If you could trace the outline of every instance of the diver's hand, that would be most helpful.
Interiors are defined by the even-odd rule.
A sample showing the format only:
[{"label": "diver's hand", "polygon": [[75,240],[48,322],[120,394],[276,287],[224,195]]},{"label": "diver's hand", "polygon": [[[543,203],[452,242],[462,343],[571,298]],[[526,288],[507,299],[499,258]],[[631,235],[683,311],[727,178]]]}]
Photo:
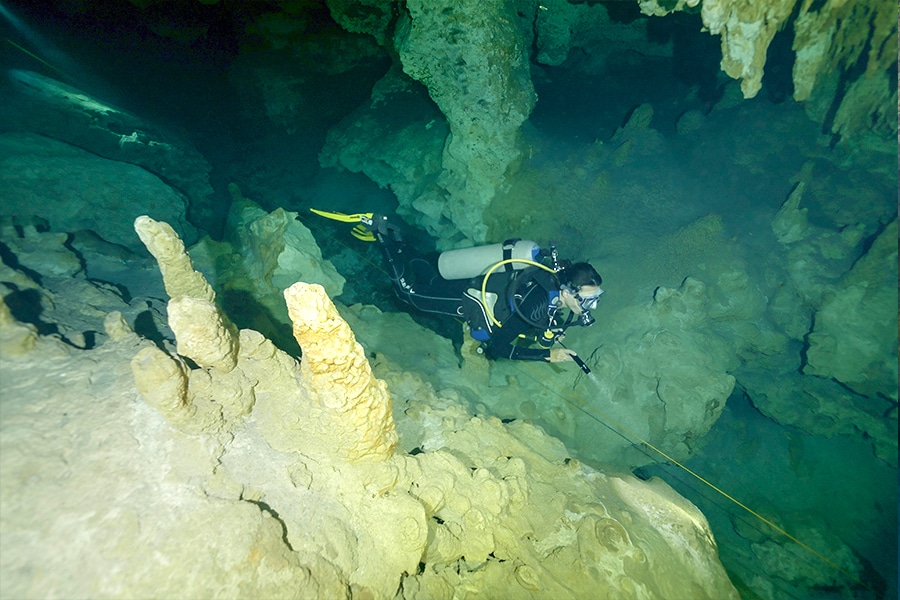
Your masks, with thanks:
[{"label": "diver's hand", "polygon": [[554,363],[573,361],[573,356],[577,354],[572,350],[565,348],[556,348],[551,350],[550,351],[549,362]]}]

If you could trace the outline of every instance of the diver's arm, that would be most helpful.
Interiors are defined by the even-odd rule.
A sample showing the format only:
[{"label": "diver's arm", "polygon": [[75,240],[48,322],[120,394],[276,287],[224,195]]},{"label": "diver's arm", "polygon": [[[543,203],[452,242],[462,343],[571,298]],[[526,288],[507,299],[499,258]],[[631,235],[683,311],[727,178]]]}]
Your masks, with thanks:
[{"label": "diver's arm", "polygon": [[550,351],[549,362],[555,363],[562,362],[570,362],[574,360],[572,356],[576,356],[576,352],[567,348],[556,348],[551,350]]}]

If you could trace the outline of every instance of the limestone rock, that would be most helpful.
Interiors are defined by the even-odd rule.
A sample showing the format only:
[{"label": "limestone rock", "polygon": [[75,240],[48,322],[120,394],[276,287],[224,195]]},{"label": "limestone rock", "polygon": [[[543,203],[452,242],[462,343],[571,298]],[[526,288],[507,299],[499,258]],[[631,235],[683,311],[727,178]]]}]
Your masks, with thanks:
[{"label": "limestone rock", "polygon": [[268,213],[252,200],[244,198],[236,184],[231,184],[232,204],[226,224],[226,240],[218,243],[207,236],[190,248],[192,261],[208,278],[217,291],[220,303],[237,323],[263,333],[282,347],[293,346],[292,339],[287,345],[285,339],[289,334],[289,319],[283,299],[283,291],[299,280],[323,285],[330,296],[338,296],[342,293],[345,280],[337,271],[331,262],[324,258],[312,234],[297,218],[297,213],[280,209]]},{"label": "limestone rock", "polygon": [[188,397],[188,381],[189,369],[183,360],[178,357],[173,357],[153,346],[146,346],[130,362],[137,390],[146,401],[170,421],[176,424],[183,424],[196,412],[196,408],[190,404]]},{"label": "limestone rock", "polygon": [[[198,364],[202,368],[190,371],[180,356],[171,357],[156,348],[145,348],[132,362],[132,371],[139,389],[149,404],[155,406],[174,425],[187,431],[216,431],[224,426],[234,426],[236,417],[242,416],[253,403],[252,386],[244,384],[242,373],[234,371],[238,359],[239,343],[238,331],[215,304],[215,294],[202,274],[195,270],[181,240],[168,224],[155,221],[145,215],[135,219],[135,230],[159,264],[166,290],[171,299],[168,304],[169,320],[176,338],[178,352]],[[232,389],[232,393],[210,393],[211,380],[215,380],[221,391]]]},{"label": "limestone rock", "polygon": [[154,175],[136,166],[107,160],[73,146],[35,134],[5,133],[0,136],[0,183],[5,191],[1,216],[16,217],[28,223],[34,216],[45,221],[54,232],[71,232],[84,229],[92,231],[108,242],[140,251],[141,247],[130,233],[129,223],[133,220],[135,213],[150,212],[176,224],[180,234],[191,241],[196,238],[196,230],[185,219],[185,200]]},{"label": "limestone rock", "polygon": [[897,460],[898,421],[891,414],[894,410],[892,401],[877,397],[869,397],[858,394],[836,381],[805,375],[799,372],[802,365],[799,357],[794,357],[779,355],[781,370],[774,378],[771,370],[764,370],[760,364],[754,368],[742,369],[738,374],[741,384],[752,398],[754,406],[766,416],[780,423],[791,425],[816,435],[826,436],[845,435],[853,439],[862,436],[872,447],[874,454],[886,463],[896,468]]},{"label": "limestone rock", "polygon": [[[542,425],[572,448],[579,456],[623,468],[632,468],[661,460],[659,455],[632,442],[642,438],[675,459],[684,460],[698,450],[697,441],[715,424],[736,383],[731,371],[740,364],[728,337],[716,330],[724,318],[722,308],[714,303],[712,289],[698,280],[687,277],[679,288],[658,288],[650,305],[634,306],[604,315],[604,323],[570,335],[578,336],[577,347],[593,375],[575,377],[570,389],[546,383],[537,370],[508,363],[492,363],[490,389],[479,396],[491,395],[491,412],[505,418],[529,418]],[[624,435],[609,435],[609,428]]]},{"label": "limestone rock", "polygon": [[[415,375],[380,363],[387,380],[375,380],[361,348],[320,285],[298,283],[285,294],[304,355],[300,364],[253,330],[240,331],[236,365],[229,371],[213,364],[197,368],[130,333],[114,312],[105,319],[108,331],[122,330],[97,347],[51,356],[52,347],[39,344],[32,362],[14,365],[0,354],[4,391],[0,438],[2,552],[0,574],[4,594],[12,597],[146,595],[197,597],[242,596],[273,598],[451,598],[462,588],[488,596],[575,598],[635,594],[649,598],[737,598],[717,558],[715,545],[703,516],[663,485],[596,471],[574,461],[562,444],[532,425],[472,416],[452,389],[436,390]],[[205,294],[208,290],[171,230],[141,218],[137,226],[159,257],[168,289]],[[408,451],[398,453],[390,401],[395,397]],[[183,294],[172,299],[174,306],[187,299],[214,313],[213,299]],[[216,319],[197,320],[196,335],[206,326],[212,339],[218,337]]]},{"label": "limestone rock", "polygon": [[65,247],[69,240],[70,235],[66,233],[39,233],[36,226],[27,221],[21,227],[21,235],[9,228],[5,227],[3,238],[9,249],[15,256],[18,267],[56,277],[68,277],[73,276],[83,270],[83,264],[75,254]]},{"label": "limestone rock", "polygon": [[167,293],[171,298],[168,305],[169,322],[176,335],[179,353],[193,360],[202,367],[214,368],[226,373],[232,370],[236,364],[238,347],[238,333],[235,327],[217,307],[215,293],[201,273],[195,271],[182,242],[168,224],[155,221],[146,216],[136,218],[134,227],[140,238],[159,263]]},{"label": "limestone rock", "polygon": [[216,295],[202,274],[194,270],[190,258],[185,250],[184,243],[168,223],[156,221],[145,215],[137,218],[134,222],[134,229],[150,253],[157,259],[167,293],[172,298],[185,296],[214,302]]},{"label": "limestone rock", "polygon": [[809,223],[805,208],[801,208],[803,190],[809,189],[802,178],[773,220],[773,230],[787,250],[783,258],[787,278],[780,282],[767,307],[774,326],[782,331],[783,342],[745,354],[745,361],[737,375],[756,407],[770,418],[822,436],[845,435],[856,437],[862,432],[878,457],[895,466],[897,458],[897,421],[895,411],[897,392],[896,281],[897,273],[896,220],[887,225],[868,248],[863,244],[865,224],[845,226],[841,232]]},{"label": "limestone rock", "polygon": [[[422,501],[428,518],[429,544],[425,551],[423,573],[402,580],[402,598],[453,598],[454,590],[470,589],[486,597],[560,598],[613,597],[617,594],[634,593],[651,598],[708,597],[737,598],[729,583],[719,585],[721,568],[717,561],[705,558],[711,543],[708,526],[700,513],[659,480],[647,484],[632,477],[599,473],[571,458],[564,446],[522,420],[505,425],[495,418],[474,418],[450,401],[434,398],[426,400],[419,398],[403,397],[413,426],[410,440],[422,451],[414,457],[421,474],[411,476],[411,493]],[[671,562],[662,557],[676,547],[675,555],[682,558]]]},{"label": "limestone rock", "polygon": [[104,331],[111,340],[117,340],[132,336],[136,333],[125,320],[121,312],[117,311],[111,311],[104,320]]},{"label": "limestone rock", "polygon": [[[0,129],[11,132],[28,131],[52,138],[71,152],[81,148],[82,166],[62,174],[71,182],[86,182],[85,198],[94,209],[101,198],[107,203],[127,197],[129,210],[113,219],[120,232],[128,232],[123,221],[132,219],[135,213],[151,212],[173,224],[189,243],[194,242],[195,231],[188,221],[200,227],[212,229],[215,223],[211,202],[212,189],[208,181],[211,166],[192,145],[154,125],[71,86],[33,72],[17,70],[10,72],[9,82],[11,86],[0,109]],[[128,174],[104,177],[102,186],[99,181],[91,182],[99,175],[86,170],[96,170],[106,162],[96,157],[136,165],[132,170],[121,164],[114,167]],[[115,191],[122,181],[130,181],[130,190]],[[180,212],[168,213],[162,208],[167,202]],[[164,191],[149,189],[161,186],[157,178],[170,188]],[[136,193],[136,181],[147,189],[141,194]],[[49,161],[60,154],[58,150],[43,159]],[[121,244],[120,238],[106,238]],[[72,232],[73,227],[59,227]],[[145,207],[133,208],[137,202]],[[191,200],[186,203],[181,194]],[[28,158],[31,164],[37,157]]]},{"label": "limestone rock", "polygon": [[[797,535],[807,543],[826,553],[825,557],[839,568],[823,569],[809,565],[808,553],[796,545],[786,546],[770,538],[751,544],[753,559],[765,568],[767,572],[802,589],[844,588],[856,585],[860,578],[863,568],[853,550],[845,544],[831,531],[821,527],[819,523],[803,523],[805,517],[796,515]],[[768,582],[759,582],[774,598],[782,591]]]},{"label": "limestone rock", "polygon": [[335,423],[333,429],[323,423],[326,429],[332,429],[337,452],[351,460],[366,458],[385,458],[390,456],[397,442],[397,437],[391,412],[391,397],[384,382],[374,378],[363,350],[321,286],[298,282],[285,291],[285,298],[293,325],[294,335],[303,351],[301,374],[308,387],[312,401],[319,404]]},{"label": "limestone rock", "polygon": [[794,285],[794,289],[806,303],[817,307],[842,273],[851,266],[864,232],[864,225],[860,224],[844,227],[842,232],[810,224],[807,217],[808,209],[800,206],[807,186],[806,175],[801,174],[800,179],[773,219],[772,229],[779,241],[787,247],[786,270]]},{"label": "limestone rock", "polygon": [[206,368],[214,368],[226,373],[236,367],[238,339],[233,327],[223,319],[215,304],[203,299],[182,296],[173,298],[168,305],[168,315],[169,323],[175,333],[178,343],[177,350],[181,355],[191,359],[200,366]]},{"label": "limestone rock", "polygon": [[[229,184],[229,190],[232,196],[232,205],[226,227],[228,236],[237,252],[242,258],[248,277],[258,285],[257,295],[261,298],[268,295],[276,297],[280,304],[283,300],[282,292],[298,280],[322,285],[330,296],[339,296],[342,292],[345,281],[330,262],[324,259],[310,231],[297,218],[297,213],[280,209],[267,213],[253,201],[243,197],[236,184]],[[269,294],[262,293],[267,284]]]},{"label": "limestone rock", "polygon": [[389,41],[390,27],[394,18],[393,0],[327,0],[326,3],[332,16],[345,30],[356,33],[364,33],[372,35],[380,45],[384,45]]},{"label": "limestone rock", "polygon": [[[134,298],[120,286],[91,279],[88,275],[90,261],[73,246],[73,234],[46,230],[46,224],[39,225],[30,220],[0,219],[0,242],[9,251],[0,265],[0,293],[11,313],[17,321],[34,327],[42,339],[54,338],[67,346],[85,348],[100,343],[105,333],[105,321],[110,311],[117,311],[131,322],[156,319],[159,315],[149,308],[148,299],[140,294],[153,285],[147,282],[151,274],[143,269],[144,261],[135,255],[128,254],[134,259],[128,266],[130,271],[129,279],[140,283],[134,287]],[[160,323],[156,330],[166,330],[166,326]]]},{"label": "limestone rock", "polygon": [[44,346],[31,369],[11,369],[3,362],[4,405],[0,433],[0,461],[4,475],[0,495],[4,509],[0,515],[0,531],[5,543],[0,568],[4,597],[25,598],[55,596],[147,596],[201,598],[223,595],[274,598],[348,598],[346,582],[324,558],[292,550],[284,539],[283,522],[259,504],[240,500],[240,484],[236,496],[214,496],[211,481],[221,447],[214,439],[184,436],[166,425],[162,417],[144,402],[134,402],[137,392],[129,381],[128,358],[143,345],[137,338],[126,338],[89,350],[51,357]]},{"label": "limestone rock", "polygon": [[858,260],[817,311],[814,326],[808,338],[807,364],[804,368],[805,373],[836,379],[861,394],[869,396],[880,395],[897,400],[897,337],[894,330],[897,304],[896,270],[897,264],[897,221],[895,220],[878,237],[863,257]]},{"label": "limestone rock", "polygon": [[772,228],[778,240],[783,244],[790,244],[803,239],[809,235],[809,225],[807,217],[808,209],[799,207],[802,197],[805,184],[802,180],[790,194],[777,213],[773,221]]},{"label": "limestone rock", "polygon": [[[395,66],[374,86],[371,99],[329,130],[325,144],[319,155],[320,164],[325,167],[341,167],[353,172],[363,173],[383,188],[390,188],[399,202],[398,213],[411,223],[416,224],[438,236],[449,231],[440,203],[432,204],[424,199],[441,197],[441,190],[435,182],[442,169],[442,153],[449,130],[445,117],[434,106],[425,89]],[[404,116],[405,125],[399,126],[396,121],[396,115],[399,110]]]},{"label": "limestone rock", "polygon": [[[896,154],[897,115],[893,108],[897,103],[897,86],[890,74],[898,59],[894,49],[897,35],[896,7],[888,0],[860,3],[839,0],[815,3],[792,0],[769,0],[749,3],[738,0],[705,0],[700,7],[703,25],[712,34],[721,36],[722,70],[732,77],[741,79],[741,89],[745,98],[753,98],[761,88],[767,50],[775,34],[787,25],[796,10],[796,19],[792,22],[795,59],[793,67],[794,100],[805,101],[814,118],[824,123],[850,147],[864,147],[891,154]],[[643,14],[662,16],[670,12],[696,8],[700,0],[682,0],[661,3],[656,0],[640,0]],[[865,67],[857,70],[852,64]]]},{"label": "limestone rock", "polygon": [[527,51],[516,24],[517,18],[513,4],[502,0],[467,0],[463,2],[436,2],[417,0],[407,3],[402,19],[395,28],[394,43],[407,74],[424,84],[449,124],[450,132],[445,143],[442,160],[443,171],[437,183],[443,191],[441,214],[469,239],[483,242],[487,232],[481,215],[505,179],[507,168],[520,156],[519,127],[531,112],[536,100],[529,72]]},{"label": "limestone rock", "polygon": [[[406,313],[383,312],[374,306],[358,304],[348,307],[339,307],[340,312],[353,331],[356,338],[369,353],[378,353],[378,358],[372,361],[374,371],[380,371],[379,364],[384,361],[390,364],[389,369],[404,371],[421,371],[426,364],[427,381],[437,389],[445,390],[454,389],[466,394],[473,391],[466,378],[459,375],[459,359],[451,341],[418,324]],[[403,344],[395,344],[397,336],[402,336]]]},{"label": "limestone rock", "polygon": [[672,56],[671,43],[660,43],[648,35],[648,20],[636,19],[630,23],[614,22],[606,6],[599,3],[571,3],[565,0],[548,0],[539,2],[520,3],[519,10],[525,32],[534,30],[535,61],[541,64],[559,66],[567,59],[574,48],[588,55],[594,64],[600,63],[599,57],[607,55],[613,51],[627,48],[646,56]]}]

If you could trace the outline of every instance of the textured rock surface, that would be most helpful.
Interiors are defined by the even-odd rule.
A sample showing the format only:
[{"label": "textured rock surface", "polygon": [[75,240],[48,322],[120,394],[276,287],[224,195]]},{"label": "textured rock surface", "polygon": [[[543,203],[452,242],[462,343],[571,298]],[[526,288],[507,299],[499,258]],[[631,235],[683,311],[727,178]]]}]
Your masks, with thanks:
[{"label": "textured rock surface", "polygon": [[372,458],[385,458],[390,456],[397,442],[391,410],[391,399],[385,384],[373,376],[365,353],[321,286],[298,282],[285,291],[284,295],[293,325],[294,335],[303,351],[300,373],[308,389],[312,401],[321,405],[323,414],[331,415],[332,424],[320,423],[322,429],[329,432],[338,452],[348,459]]},{"label": "textured rock surface", "polygon": [[[232,245],[235,253],[239,255],[248,282],[255,287],[254,291],[257,298],[273,298],[266,306],[272,310],[274,303],[283,306],[282,292],[298,279],[322,285],[330,296],[337,296],[342,293],[345,280],[329,261],[325,260],[311,233],[297,218],[297,213],[280,209],[268,213],[253,201],[242,196],[236,185],[231,184],[232,203],[226,228],[226,234]],[[232,285],[236,282],[231,278]]]},{"label": "textured rock surface", "polygon": [[232,202],[225,228],[225,241],[218,242],[206,235],[190,249],[192,261],[197,269],[203,272],[217,292],[220,304],[241,327],[249,327],[261,332],[282,348],[296,350],[289,326],[290,321],[284,301],[283,292],[298,279],[322,285],[330,296],[339,296],[346,280],[322,254],[311,233],[297,218],[297,213],[278,208],[268,213],[252,200],[244,198],[236,184],[231,184]]},{"label": "textured rock surface", "polygon": [[[671,56],[672,46],[647,33],[650,24],[639,18],[625,24],[612,17],[606,5],[557,1],[515,3],[497,1],[449,8],[439,3],[408,3],[392,26],[385,2],[332,2],[332,15],[350,31],[369,33],[386,46],[389,38],[399,55],[405,73],[425,85],[449,128],[438,169],[432,165],[434,136],[418,130],[421,111],[413,111],[406,128],[396,124],[398,114],[379,106],[380,91],[374,91],[370,108],[360,110],[333,130],[321,164],[344,166],[396,191],[404,217],[440,238],[442,247],[451,247],[462,239],[484,240],[483,214],[497,195],[513,183],[524,152],[517,132],[533,106],[530,74],[523,70],[522,47],[534,47],[534,61],[554,66],[563,64],[573,47],[587,55],[580,77],[593,78],[614,46],[649,56]],[[761,86],[767,54],[776,33],[790,27],[795,31],[793,77],[795,100],[804,101],[810,115],[840,137],[846,147],[895,154],[896,116],[891,107],[896,105],[896,84],[889,78],[896,57],[889,51],[896,37],[895,14],[887,0],[866,4],[839,2],[800,5],[794,0],[742,3],[729,0],[659,2],[639,2],[644,14],[662,16],[676,10],[700,11],[704,28],[721,38],[723,71],[740,80],[744,98],[755,97]],[[386,147],[378,143],[385,129],[393,130]],[[727,96],[716,102],[719,109],[735,101]]]},{"label": "textured rock surface", "polygon": [[393,0],[326,0],[331,16],[347,31],[372,35],[380,45],[384,45],[389,41],[390,29],[394,16],[395,4]]},{"label": "textured rock surface", "polygon": [[[776,214],[772,224],[773,231],[785,250],[786,285],[780,286],[769,304],[770,318],[788,337],[789,342],[764,354],[772,358],[757,357],[743,366],[738,377],[762,412],[784,423],[823,435],[864,433],[878,456],[890,464],[897,465],[897,421],[895,413],[897,396],[896,277],[896,220],[886,225],[869,246],[862,237],[867,228],[864,223],[844,227],[840,232],[809,223],[808,209],[801,206],[807,186],[801,179]],[[772,370],[780,374],[773,380]]]},{"label": "textured rock surface", "polygon": [[[14,320],[33,328],[42,336],[51,336],[73,347],[90,348],[102,342],[106,335],[104,321],[109,310],[119,311],[137,329],[152,339],[160,340],[161,333],[170,331],[160,310],[164,304],[153,295],[159,290],[146,282],[157,276],[158,270],[151,258],[144,259],[127,251],[121,254],[128,262],[113,260],[126,275],[122,280],[130,286],[127,292],[123,286],[90,279],[96,270],[88,266],[79,250],[82,246],[77,235],[40,231],[33,226],[14,227],[6,220],[0,223],[0,243],[8,253],[0,266],[0,291]],[[74,303],[65,300],[76,296],[80,300]]]},{"label": "textured rock surface", "polygon": [[[576,389],[578,397],[590,399],[586,409],[568,408],[565,417],[557,422],[564,439],[595,459],[623,465],[637,466],[660,460],[658,455],[617,436],[599,436],[590,432],[599,431],[604,423],[611,423],[631,440],[640,438],[679,460],[687,459],[696,451],[695,444],[715,423],[734,387],[734,377],[728,373],[736,367],[736,360],[727,342],[714,332],[712,314],[714,309],[707,286],[695,279],[687,278],[678,289],[660,287],[655,291],[651,305],[624,311],[616,316],[617,325],[603,333],[603,343],[591,354],[588,361],[595,376],[582,379]],[[557,420],[544,408],[547,419]]]},{"label": "textured rock surface", "polygon": [[552,0],[538,2],[531,0],[517,2],[518,11],[523,23],[523,32],[533,31],[535,51],[533,58],[538,63],[553,66],[561,66],[574,50],[579,50],[591,56],[591,62],[596,64],[598,58],[626,48],[646,56],[671,56],[672,50],[670,43],[664,43],[648,34],[649,20],[637,19],[627,23],[611,18],[609,9],[601,3],[571,3],[566,0]]},{"label": "textured rock surface", "polygon": [[216,295],[202,274],[194,270],[192,262],[185,250],[184,243],[168,223],[157,221],[143,214],[134,220],[134,229],[140,240],[157,261],[166,291],[170,298],[189,297],[204,300],[211,303],[215,301]]},{"label": "textured rock surface", "polygon": [[[324,167],[338,167],[364,174],[381,187],[390,189],[399,201],[398,213],[411,223],[415,223],[435,234],[448,231],[440,205],[419,202],[420,198],[439,197],[442,191],[437,181],[442,169],[442,155],[449,129],[445,118],[428,97],[425,89],[406,75],[396,65],[374,87],[370,101],[358,108],[340,123],[329,130],[325,145],[319,155],[320,164]],[[397,123],[397,114],[403,114],[404,125]]]},{"label": "textured rock surface", "polygon": [[[515,8],[508,0],[467,0],[463,2],[436,2],[416,0],[407,2],[403,20],[396,26],[394,40],[405,73],[424,84],[449,124],[450,133],[446,140],[442,158],[443,171],[438,181],[443,194],[417,199],[418,210],[426,214],[438,214],[451,221],[467,238],[484,242],[486,231],[481,215],[506,177],[507,168],[520,156],[519,127],[530,113],[536,100],[529,73],[527,51],[518,29]],[[435,218],[429,228],[443,234],[453,234],[453,229],[443,228]]]},{"label": "textured rock surface", "polygon": [[898,298],[893,269],[897,264],[897,222],[893,221],[877,238],[862,258],[858,260],[828,296],[816,314],[815,324],[808,338],[807,362],[804,373],[835,379],[860,394],[873,397],[881,394],[897,402],[897,338],[893,327]]},{"label": "textured rock surface", "polygon": [[641,0],[639,4],[644,14],[662,16],[676,10],[694,9],[699,4],[704,26],[713,34],[721,37],[722,57],[721,68],[730,76],[740,80],[744,98],[753,98],[761,88],[767,51],[776,33],[790,24],[794,34],[792,47],[796,56],[793,66],[794,100],[807,102],[809,112],[852,146],[866,146],[895,154],[897,123],[897,86],[891,75],[891,66],[896,64],[897,18],[894,3],[887,0],[861,3],[836,0],[817,3],[792,0],[771,0],[749,3],[735,0],[679,0],[674,3],[661,3],[656,0]]},{"label": "textured rock surface", "polygon": [[[372,378],[362,351],[320,287],[299,283],[286,294],[304,352],[302,366],[253,330],[241,330],[235,368],[194,368],[133,333],[117,312],[105,318],[106,343],[84,351],[41,336],[25,356],[0,355],[4,386],[0,417],[0,538],[0,584],[4,597],[99,596],[247,596],[273,598],[452,598],[460,588],[491,596],[581,598],[598,592],[650,598],[738,598],[717,559],[715,544],[702,514],[660,482],[601,473],[579,464],[560,443],[532,425],[471,416],[452,391],[437,391],[414,375],[382,364],[401,425],[403,451],[390,453],[390,436],[378,461],[348,461],[341,457],[339,428],[354,418],[322,420],[327,398],[342,399],[370,386],[385,400],[388,388]],[[167,288],[205,292],[172,230],[140,219],[138,225],[166,267]],[[4,316],[3,330],[16,323]],[[387,413],[381,423],[394,425]]]},{"label": "textured rock surface", "polygon": [[[37,133],[91,153],[93,161],[100,162],[95,156],[135,165],[159,178],[177,192],[168,195],[185,196],[190,202],[180,201],[173,203],[183,211],[177,218],[169,213],[155,212],[158,216],[167,218],[182,234],[187,234],[182,221],[187,218],[198,227],[212,229],[216,226],[211,197],[213,192],[208,180],[212,168],[204,157],[188,142],[147,121],[58,81],[27,71],[13,71],[0,85],[4,101],[0,113],[0,129],[11,132],[26,131]],[[150,210],[139,206],[128,217]],[[133,191],[126,196],[133,202],[140,197]],[[144,199],[164,196],[160,191]],[[185,238],[193,242],[193,234]]]},{"label": "textured rock surface", "polygon": [[33,350],[38,336],[36,327],[28,323],[21,323],[15,320],[5,302],[0,297],[0,356],[8,358],[25,355]]},{"label": "textured rock surface", "polygon": [[[50,138],[28,133],[2,133],[0,137],[0,183],[5,191],[0,216],[15,217],[21,222],[42,221],[58,232],[88,230],[93,232],[104,240],[134,250],[141,250],[133,236],[127,233],[130,223],[138,213],[151,213],[172,222],[180,234],[190,241],[197,240],[197,230],[186,220],[186,200],[153,174],[137,166],[100,158],[96,154]],[[60,202],[59,197],[67,197],[66,202]]]}]

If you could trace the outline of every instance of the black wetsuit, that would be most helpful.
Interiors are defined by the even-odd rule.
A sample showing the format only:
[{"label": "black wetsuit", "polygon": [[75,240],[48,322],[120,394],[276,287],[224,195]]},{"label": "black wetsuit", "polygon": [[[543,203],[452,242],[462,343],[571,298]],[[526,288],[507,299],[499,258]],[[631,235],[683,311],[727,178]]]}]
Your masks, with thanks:
[{"label": "black wetsuit", "polygon": [[[516,295],[515,299],[516,307],[507,317],[500,319],[501,327],[496,329],[485,347],[487,355],[493,358],[504,358],[516,360],[549,360],[551,350],[543,348],[532,348],[516,343],[521,342],[529,343],[549,327],[559,326],[555,321],[551,324],[551,299],[557,297],[559,293],[555,278],[547,272],[530,270],[520,272],[515,287]],[[521,276],[527,276],[528,280],[521,280]],[[481,284],[480,277],[477,285]]]},{"label": "black wetsuit", "polygon": [[[484,276],[472,279],[450,280],[443,279],[434,265],[405,243],[388,239],[384,236],[377,235],[390,278],[400,299],[420,311],[445,315],[464,320],[463,297],[468,288],[480,289]],[[523,340],[531,342],[549,326],[558,326],[551,322],[551,300],[559,295],[558,283],[552,274],[534,269],[517,272],[520,278],[528,271],[527,280],[517,280],[515,287],[517,312],[510,307],[501,307],[495,313],[507,315],[500,319],[501,327],[495,328],[490,340],[485,346],[487,355],[492,358],[504,358],[516,360],[549,360],[550,349],[524,347],[515,343]],[[504,278],[509,279],[509,274],[501,272],[491,276],[491,280]],[[510,302],[508,293],[504,293],[498,302]]]}]

